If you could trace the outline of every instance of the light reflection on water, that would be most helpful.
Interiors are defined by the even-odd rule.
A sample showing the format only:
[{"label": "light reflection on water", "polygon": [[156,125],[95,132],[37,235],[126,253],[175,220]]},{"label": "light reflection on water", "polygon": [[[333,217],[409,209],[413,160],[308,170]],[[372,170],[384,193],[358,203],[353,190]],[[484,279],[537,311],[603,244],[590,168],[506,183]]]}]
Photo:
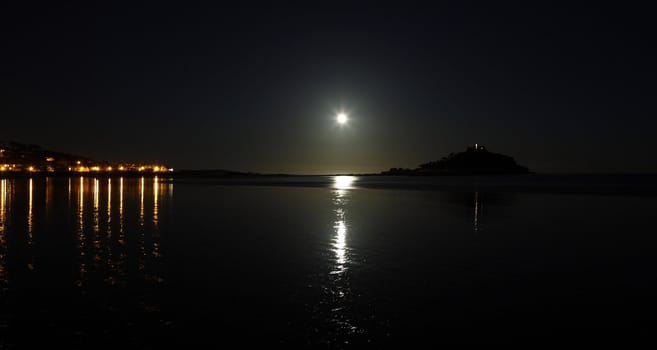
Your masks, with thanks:
[{"label": "light reflection on water", "polygon": [[322,280],[329,284],[324,287],[324,300],[319,303],[324,305],[320,307],[315,317],[321,318],[328,323],[323,330],[326,343],[340,343],[353,334],[362,331],[356,324],[352,311],[353,299],[349,268],[353,263],[349,246],[350,225],[347,217],[350,196],[356,178],[352,176],[336,176],[334,178],[331,194],[333,217],[331,244],[332,262],[329,267],[328,276],[317,276]]},{"label": "light reflection on water", "polygon": [[100,214],[99,201],[100,191],[99,187],[100,181],[97,179],[93,179],[93,244],[93,262],[94,270],[99,270],[102,263],[102,247],[103,243],[100,236]]},{"label": "light reflection on water", "polygon": [[[20,201],[15,201],[13,211],[20,214],[19,222],[14,224],[22,228],[13,234],[24,237],[23,253],[28,270],[43,269],[34,263],[34,257],[44,238],[42,232],[64,214],[69,216],[67,222],[62,224],[74,238],[75,250],[72,261],[74,274],[70,283],[83,298],[102,292],[104,288],[130,288],[135,282],[155,286],[164,281],[166,266],[162,260],[161,229],[166,229],[167,217],[171,211],[162,211],[173,198],[173,182],[158,178],[99,178],[87,177],[45,179],[36,177],[32,179],[2,179],[0,185],[0,282],[5,286],[12,276],[7,274],[6,261],[8,226],[13,188],[19,186]],[[315,303],[309,308],[320,342],[333,344],[357,337],[370,336],[374,316],[371,307],[362,305],[362,288],[355,288],[359,281],[362,251],[353,247],[354,237],[360,237],[353,224],[352,199],[356,194],[358,178],[351,176],[336,176],[322,198],[326,206],[321,213],[322,220],[317,227],[322,227],[322,251],[317,270],[310,276]],[[473,215],[474,232],[478,231],[483,208],[481,195],[477,192],[468,194],[468,202],[473,201],[474,207],[468,216]],[[156,301],[144,298],[140,303],[145,312],[155,312],[161,308]],[[42,225],[42,213],[46,213],[46,225]],[[58,203],[69,203],[60,207]]]},{"label": "light reflection on water", "polygon": [[[170,273],[162,260],[162,242],[171,242],[172,235],[160,237],[170,222],[170,205],[173,196],[173,182],[158,178],[100,178],[86,177],[45,179],[36,177],[27,181],[20,179],[2,179],[0,190],[0,278],[4,285],[12,277],[6,273],[6,250],[7,224],[10,211],[13,187],[19,185],[20,202],[14,203],[13,211],[20,214],[19,222],[14,224],[21,229],[12,233],[24,237],[24,246],[17,246],[17,250],[26,249],[19,254],[34,256],[44,239],[57,240],[63,237],[43,237],[49,225],[57,225],[58,218],[69,216],[59,223],[62,234],[71,234],[75,249],[71,261],[74,273],[69,282],[79,297],[88,298],[115,290],[157,286]],[[322,227],[321,242],[321,255],[315,257],[318,269],[304,276],[311,279],[310,300],[316,301],[306,310],[310,312],[319,343],[337,344],[355,337],[371,337],[372,327],[381,327],[376,323],[371,306],[363,304],[362,287],[353,287],[360,283],[363,252],[351,245],[360,234],[353,224],[352,200],[359,190],[355,187],[359,179],[352,176],[335,176],[329,189],[323,189],[321,219],[315,227]],[[157,300],[143,297],[139,300],[141,311],[148,313],[157,312],[161,307]],[[481,197],[474,193],[474,224],[476,232],[481,214]],[[196,236],[178,235],[176,239],[191,244],[193,252]],[[190,223],[185,221],[176,232],[182,232]],[[48,266],[34,266],[34,258],[30,263],[35,271]],[[218,216],[218,224],[231,218]],[[240,253],[227,254],[237,260]],[[192,206],[183,210],[195,210],[199,208]],[[42,213],[47,213],[44,226]],[[51,205],[53,215],[47,214]],[[210,269],[213,265],[198,267]]]},{"label": "light reflection on water", "polygon": [[160,194],[160,189],[159,178],[156,176],[153,180],[153,208],[152,223],[153,227],[152,240],[153,249],[152,247],[152,256],[155,260],[160,257],[160,242],[159,219],[159,208],[158,201]]},{"label": "light reflection on water", "polygon": [[[138,317],[135,308],[150,314],[160,311],[158,302],[145,296],[146,291],[155,289],[162,280],[162,274],[155,270],[161,268],[160,238],[161,208],[168,206],[173,198],[169,192],[173,187],[172,183],[162,187],[162,179],[89,177],[71,178],[0,178],[0,348],[5,344],[6,329],[15,329],[22,322],[33,323],[36,310],[54,320],[61,316],[55,310],[59,307],[68,308],[62,312],[70,314],[78,329],[66,329],[63,334],[86,334],[79,329],[93,329],[93,325],[82,321],[87,308],[92,307],[90,311],[111,319],[119,314],[107,314],[108,310],[129,310],[111,322],[124,318]],[[136,288],[144,301],[135,306],[124,303],[133,299],[122,296],[131,288]],[[54,297],[25,303],[18,297],[26,293],[48,294]],[[18,336],[13,342],[19,344],[25,340]],[[66,327],[66,323],[53,321],[59,327]]]},{"label": "light reflection on water", "polygon": [[349,199],[349,193],[352,188],[356,178],[352,176],[335,176],[332,191],[335,219],[333,227],[335,233],[332,244],[336,262],[331,274],[343,274],[347,270],[349,261],[348,253],[347,240],[348,227],[346,219],[346,212]]},{"label": "light reflection on water", "polygon": [[[145,259],[147,254],[152,255],[155,259],[159,258],[159,197],[168,190],[159,186],[159,179],[147,180],[153,182],[153,192],[146,193],[146,179],[118,178],[93,178],[81,177],[74,181],[67,179],[67,195],[69,203],[72,193],[75,193],[76,202],[74,211],[75,221],[75,239],[77,252],[77,272],[74,284],[85,294],[90,284],[99,279],[110,285],[126,285],[128,273],[128,233],[133,239],[132,246],[136,245],[138,268],[146,279],[151,272],[145,271]],[[126,191],[134,191],[138,194],[139,206],[138,211],[126,214],[124,199]],[[151,209],[152,227],[146,227],[146,198],[147,194],[153,196],[153,205]],[[28,187],[29,198],[28,219],[28,235],[32,235],[32,199],[30,187]],[[152,237],[152,247],[146,247],[146,230]],[[125,223],[131,217],[135,218],[133,222]],[[46,181],[45,185],[50,187],[51,181]],[[131,233],[126,231],[126,227],[131,227]],[[112,188],[117,185],[118,181],[118,191]],[[52,201],[50,197],[46,195],[47,200]]]},{"label": "light reflection on water", "polygon": [[479,232],[480,219],[480,215],[483,209],[483,201],[480,201],[479,191],[478,193],[478,191],[474,193],[474,206],[473,225],[473,229],[475,233]]},{"label": "light reflection on water", "polygon": [[10,206],[9,201],[10,199],[8,187],[10,183],[8,179],[0,179],[0,294],[5,287],[7,278],[6,273],[6,259],[7,249],[6,234],[5,232],[7,224],[7,208]]},{"label": "light reflection on water", "polygon": [[79,177],[78,194],[78,204],[76,213],[77,217],[76,238],[77,248],[79,253],[78,260],[78,274],[76,284],[79,287],[83,287],[84,282],[87,270],[85,257],[86,253],[86,247],[84,227],[84,177]]},{"label": "light reflection on water", "polygon": [[[653,242],[635,233],[648,226],[639,223],[655,206],[639,199],[612,200],[600,198],[518,195],[502,195],[476,191],[437,192],[366,189],[367,177],[335,177],[327,188],[267,187],[176,184],[176,211],[172,210],[172,182],[161,178],[36,178],[0,179],[0,332],[5,321],[19,319],[25,333],[48,330],[52,319],[57,328],[51,334],[82,334],[92,346],[113,338],[130,345],[135,338],[148,349],[174,338],[186,342],[214,340],[218,334],[229,338],[248,326],[268,343],[305,344],[309,347],[338,348],[377,342],[374,348],[383,348],[394,338],[403,343],[419,335],[424,340],[440,336],[461,341],[480,331],[487,337],[526,323],[514,320],[541,297],[561,295],[560,283],[597,292],[609,281],[604,267],[593,271],[602,277],[579,283],[587,271],[570,261],[571,256],[555,254],[550,242],[586,251],[598,262],[608,261],[616,250],[616,232],[610,232],[617,220],[611,213],[618,211],[635,218],[630,235],[647,243]],[[654,267],[649,244],[625,244],[627,251],[647,248],[637,263],[610,272],[630,276],[637,269],[647,275]],[[560,234],[563,222],[593,237],[572,241],[572,234]],[[531,321],[541,323],[547,303],[532,309]],[[208,334],[199,329],[212,321],[218,333]],[[602,238],[588,227],[599,218]],[[562,319],[559,313],[540,325],[547,326]],[[568,295],[557,300],[564,306],[578,295]],[[33,272],[26,265],[33,255],[37,257]],[[638,288],[645,287],[645,279],[632,279]],[[503,316],[496,310],[511,310],[511,316]],[[33,293],[31,298],[18,299],[21,293]],[[464,328],[453,336],[451,326]],[[599,245],[587,251],[589,240]],[[56,319],[69,314],[71,322]],[[612,300],[615,294],[607,293],[604,301]],[[50,319],[40,324],[37,315]],[[14,345],[25,340],[15,336]]]},{"label": "light reflection on water", "polygon": [[33,250],[34,240],[34,233],[33,228],[34,224],[33,203],[33,179],[29,178],[28,201],[28,205],[27,228],[27,241],[28,249],[30,252],[30,260],[27,265],[29,270],[34,270],[35,266]]},{"label": "light reflection on water", "polygon": [[335,226],[336,234],[333,245],[336,258],[336,264],[335,268],[331,273],[344,273],[346,269],[346,262],[347,264],[346,255],[346,240],[347,228],[343,216],[343,214],[340,209],[336,209],[337,217],[343,217],[336,221]]},{"label": "light reflection on water", "polygon": [[335,189],[333,192],[333,200],[335,217],[334,226],[333,226],[335,233],[333,240],[333,248],[336,258],[336,264],[332,273],[341,273],[346,272],[348,260],[347,252],[348,248],[346,243],[347,233],[346,208],[348,201],[348,191],[344,189]]},{"label": "light reflection on water", "polygon": [[124,222],[123,199],[124,189],[123,191],[124,185],[124,179],[120,177],[119,192],[119,236],[118,243],[122,245],[125,243]]},{"label": "light reflection on water", "polygon": [[[331,272],[332,274],[341,275],[347,271],[349,263],[349,250],[347,244],[348,225],[346,217],[347,207],[349,201],[350,189],[352,189],[353,182],[356,180],[354,176],[336,176],[334,179],[334,188],[332,191],[335,219],[333,227],[334,231],[334,236],[332,240],[332,245],[335,256],[335,263]],[[345,294],[341,290],[339,294]]]}]

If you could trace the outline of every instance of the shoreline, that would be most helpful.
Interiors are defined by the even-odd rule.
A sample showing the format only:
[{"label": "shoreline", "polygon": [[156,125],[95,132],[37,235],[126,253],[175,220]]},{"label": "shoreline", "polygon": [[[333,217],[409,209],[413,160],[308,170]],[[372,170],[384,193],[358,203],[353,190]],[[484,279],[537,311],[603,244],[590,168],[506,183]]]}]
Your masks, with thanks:
[{"label": "shoreline", "polygon": [[471,175],[412,175],[408,176],[372,174],[293,175],[283,174],[266,174],[187,172],[178,172],[60,172],[10,172],[0,173],[0,179],[13,179],[76,178],[82,177],[108,179],[113,178],[156,178],[163,183],[170,183],[184,185],[239,186],[303,187],[310,188],[335,188],[335,176],[353,176],[358,178],[349,189],[361,189],[467,192],[566,194],[612,195],[626,195],[646,197],[657,197],[657,174],[515,174],[503,175],[499,174]]}]

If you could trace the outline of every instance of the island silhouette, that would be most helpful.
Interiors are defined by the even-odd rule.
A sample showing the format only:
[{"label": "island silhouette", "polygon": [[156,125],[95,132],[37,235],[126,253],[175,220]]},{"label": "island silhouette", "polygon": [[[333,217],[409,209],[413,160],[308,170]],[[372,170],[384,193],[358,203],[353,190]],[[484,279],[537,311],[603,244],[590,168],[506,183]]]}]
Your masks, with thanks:
[{"label": "island silhouette", "polygon": [[421,164],[416,168],[412,169],[406,168],[392,168],[386,171],[381,172],[381,175],[474,175],[497,174],[527,174],[532,173],[527,167],[517,164],[513,157],[488,151],[483,145],[476,144],[467,148],[464,152],[452,153],[438,160]]}]

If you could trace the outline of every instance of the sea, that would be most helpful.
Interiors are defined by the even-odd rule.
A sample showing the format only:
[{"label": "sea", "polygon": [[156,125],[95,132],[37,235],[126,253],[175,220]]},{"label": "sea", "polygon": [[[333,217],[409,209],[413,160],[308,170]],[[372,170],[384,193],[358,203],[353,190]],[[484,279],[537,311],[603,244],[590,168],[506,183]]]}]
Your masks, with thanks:
[{"label": "sea", "polygon": [[52,348],[129,348],[142,349],[211,347],[218,348],[276,347],[326,349],[361,348],[431,348],[454,345],[579,346],[655,344],[657,325],[657,175],[543,175],[408,177],[378,176],[320,176],[215,178],[84,176],[0,178],[0,349]]}]

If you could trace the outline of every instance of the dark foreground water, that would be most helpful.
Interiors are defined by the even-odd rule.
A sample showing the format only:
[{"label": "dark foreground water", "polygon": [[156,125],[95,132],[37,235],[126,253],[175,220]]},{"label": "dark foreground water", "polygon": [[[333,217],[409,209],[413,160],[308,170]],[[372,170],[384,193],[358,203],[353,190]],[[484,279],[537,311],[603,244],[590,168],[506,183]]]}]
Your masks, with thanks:
[{"label": "dark foreground water", "polygon": [[209,344],[213,347],[261,345],[324,348],[400,348],[422,344],[504,344],[535,345],[654,344],[657,321],[657,200],[649,188],[644,196],[636,182],[628,181],[631,191],[577,191],[596,180],[577,182],[567,191],[551,191],[564,186],[563,179],[540,179],[543,191],[509,190],[512,180],[499,181],[506,186],[478,186],[482,179],[307,178],[304,185],[295,180],[272,180],[243,183],[189,180],[78,177],[66,178],[0,179],[0,349],[27,348],[45,345],[51,348],[161,348],[176,345],[183,347]]}]

